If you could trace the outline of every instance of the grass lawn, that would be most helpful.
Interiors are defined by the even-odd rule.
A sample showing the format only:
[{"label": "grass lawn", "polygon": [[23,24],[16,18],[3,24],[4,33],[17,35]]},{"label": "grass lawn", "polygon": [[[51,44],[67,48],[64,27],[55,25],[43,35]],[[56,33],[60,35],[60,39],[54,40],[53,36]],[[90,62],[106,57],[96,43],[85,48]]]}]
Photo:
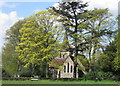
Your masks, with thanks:
[{"label": "grass lawn", "polygon": [[120,83],[120,82],[110,81],[90,81],[92,80],[88,81],[90,80],[84,81],[85,80],[79,81],[68,81],[54,80],[43,80],[33,81],[27,80],[23,81],[17,80],[4,80],[3,79],[2,84],[116,84]]}]

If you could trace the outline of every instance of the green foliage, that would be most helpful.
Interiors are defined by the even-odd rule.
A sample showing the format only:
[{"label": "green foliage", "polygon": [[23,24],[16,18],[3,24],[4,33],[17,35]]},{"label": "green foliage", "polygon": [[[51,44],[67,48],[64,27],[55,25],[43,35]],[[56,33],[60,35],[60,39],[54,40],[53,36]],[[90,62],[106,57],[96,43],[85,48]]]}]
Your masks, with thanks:
[{"label": "green foliage", "polygon": [[10,80],[14,80],[18,81],[19,79],[19,81],[24,80],[30,80],[32,78],[30,77],[3,77],[3,80],[8,80],[6,81]]},{"label": "green foliage", "polygon": [[65,49],[68,48],[70,50],[74,51],[75,55],[74,56],[74,64],[75,62],[74,71],[74,77],[76,77],[77,60],[78,53],[79,51],[83,51],[84,49],[84,43],[85,45],[84,40],[85,40],[84,37],[84,32],[85,28],[81,28],[78,26],[84,27],[83,22],[87,21],[87,17],[83,17],[83,14],[87,12],[85,8],[87,7],[87,3],[79,2],[75,2],[69,1],[71,2],[60,2],[58,6],[59,7],[52,7],[53,12],[54,10],[55,15],[59,15],[61,17],[57,20],[60,22],[61,22],[64,27],[65,32],[67,32],[67,40],[66,40],[67,42],[64,41],[63,43],[66,43],[67,45]]},{"label": "green foliage", "polygon": [[[109,55],[105,56],[106,55],[100,56],[99,57],[100,53],[104,52],[104,48],[106,43],[107,45],[107,41],[111,41],[111,38],[114,38],[115,33],[116,35],[116,30],[114,26],[115,26],[116,22],[111,18],[112,16],[108,11],[108,9],[99,9],[95,8],[94,10],[88,11],[88,13],[87,14],[91,17],[84,23],[88,26],[87,27],[86,33],[87,31],[86,38],[87,43],[88,41],[87,47],[87,51],[84,53],[88,53],[87,54],[89,58],[88,61],[89,59],[90,70],[94,70],[100,68],[101,64],[102,66],[103,68],[103,65],[106,70],[110,70],[112,69],[109,69],[110,67],[113,63],[112,64],[111,59],[113,62],[112,57],[108,57],[112,55],[116,56],[115,55],[115,52],[114,54],[110,53],[113,51],[108,50],[110,49],[106,50],[107,55],[109,52]],[[108,66],[109,63],[110,65],[109,68],[108,68],[105,68],[106,65],[106,67]],[[99,62],[100,64],[99,64],[96,62],[99,58]],[[115,48],[110,47],[113,49]],[[109,60],[108,61],[108,62],[105,61]]]},{"label": "green foliage", "polygon": [[[120,71],[120,30],[118,30],[117,38],[116,42],[115,40],[117,46],[117,50],[116,54],[117,54],[115,59],[114,60],[114,67],[116,71]],[[119,27],[118,29],[120,29]],[[119,20],[119,22],[120,22],[120,21]]]},{"label": "green foliage", "polygon": [[[63,42],[64,45],[65,43],[70,46],[69,47],[69,48],[66,46],[69,50],[71,47],[74,52],[75,52],[75,56],[74,61],[76,64],[77,62],[82,64],[81,66],[79,63],[79,68],[81,68],[81,70],[89,70],[89,71],[95,68],[94,65],[96,64],[96,60],[98,56],[97,57],[97,53],[101,51],[102,48],[104,48],[104,43],[110,38],[108,37],[113,37],[115,33],[116,35],[116,30],[114,27],[116,23],[111,17],[113,16],[110,14],[108,9],[99,9],[95,8],[94,10],[86,11],[85,8],[87,7],[87,3],[79,2],[74,2],[70,1],[72,2],[63,2],[59,3],[58,7],[52,7],[52,8],[55,13],[55,15],[60,15],[60,19],[57,20],[62,23],[65,28],[66,33],[67,31],[67,37],[66,41]],[[86,56],[86,59],[82,59],[78,58],[78,53],[80,53]],[[71,41],[68,41],[69,40]],[[85,60],[87,61],[84,61]]]},{"label": "green foliage", "polygon": [[[86,74],[86,79],[99,80],[111,78],[109,77],[113,75],[110,73],[103,73],[106,72],[112,72],[113,74],[117,73],[118,75],[120,67],[119,42],[119,33],[118,35],[117,46],[116,44],[116,40],[112,42],[106,47],[105,48],[104,43],[107,41],[105,40],[110,41],[108,39],[113,37],[116,33],[116,31],[114,27],[116,23],[116,22],[112,20],[112,16],[108,11],[110,10],[106,9],[99,9],[95,8],[94,10],[87,11],[85,8],[88,6],[87,3],[79,2],[73,2],[70,0],[70,2],[60,2],[58,6],[48,10],[42,11],[39,12],[23,20],[19,21],[10,28],[6,33],[7,37],[6,36],[7,43],[5,43],[5,47],[3,47],[3,52],[2,56],[3,62],[3,69],[4,69],[6,73],[10,74],[11,76],[16,75],[19,73],[21,76],[24,76],[39,75],[43,77],[47,77],[49,64],[53,58],[54,58],[58,55],[58,51],[62,49],[69,50],[73,51],[75,53],[74,58],[75,65],[74,69],[77,67],[81,70]],[[105,71],[103,72],[89,72],[94,70],[101,71]],[[64,32],[64,37],[62,36],[63,34]],[[60,66],[60,67],[62,71],[62,67]],[[118,46],[118,50],[116,47]],[[76,76],[76,74],[73,75]]]},{"label": "green foliage", "polygon": [[[79,45],[79,42],[80,44],[83,37],[83,33],[82,33],[84,30],[84,28],[80,28],[77,26],[82,25],[83,20],[84,21],[88,21],[84,18],[86,17],[82,17],[82,13],[83,14],[86,12],[85,7],[87,7],[87,3],[79,2],[61,2],[58,7],[52,7],[52,9],[56,15],[58,15],[61,17],[57,20],[60,22],[61,22],[64,28],[65,32],[67,32],[67,35],[70,41],[66,41],[70,43],[67,44],[72,44],[72,46],[75,46],[74,50],[76,53],[77,55],[78,49],[75,51],[76,47],[81,48],[81,46],[76,46]],[[72,48],[71,45],[70,48]]]},{"label": "green foliage", "polygon": [[85,80],[98,80],[96,81],[103,80],[111,80],[112,76],[113,76],[111,72],[103,72],[93,71],[91,72],[90,72],[86,75],[84,77]]},{"label": "green foliage", "polygon": [[[87,37],[88,37],[87,40],[88,41],[90,46],[88,46],[89,51],[90,53],[89,58],[92,59],[92,55],[94,55],[99,49],[104,47],[104,42],[105,44],[107,39],[109,42],[108,38],[109,40],[109,37],[114,37],[114,33],[116,32],[115,27],[113,30],[114,24],[115,26],[115,22],[116,21],[112,20],[111,16],[112,16],[108,11],[108,9],[95,9],[88,12],[88,13],[90,17],[88,21],[84,22],[87,24],[87,34],[88,32]],[[91,53],[92,48],[94,48],[93,53]]]},{"label": "green foliage", "polygon": [[104,54],[101,54],[100,57],[99,56],[97,63],[98,61],[99,70],[108,71],[112,71],[113,67],[113,62],[112,61],[114,60],[111,60],[112,58]]},{"label": "green foliage", "polygon": [[114,60],[114,67],[116,71],[120,71],[120,57],[116,57]]},{"label": "green foliage", "polygon": [[32,76],[31,71],[31,69],[29,68],[21,68],[20,72],[19,70],[19,75],[22,77],[31,77]]},{"label": "green foliage", "polygon": [[2,59],[3,63],[2,66],[5,71],[12,76],[17,75],[18,69],[19,69],[19,65],[20,63],[19,62],[17,53],[15,51],[15,47],[19,42],[20,38],[19,40],[19,34],[20,36],[19,30],[22,26],[22,25],[25,21],[26,20],[21,20],[17,22],[8,30],[7,29],[6,35],[6,39],[5,37],[6,43],[5,42],[4,46],[2,50]]},{"label": "green foliage", "polygon": [[[52,59],[57,55],[56,51],[57,52],[59,48],[58,38],[59,38],[58,32],[59,34],[58,30],[55,30],[56,25],[55,27],[54,22],[54,16],[51,15],[50,16],[48,11],[40,11],[40,12],[28,18],[28,21],[25,22],[23,26],[19,31],[20,31],[20,43],[18,43],[16,47],[16,51],[19,55],[18,59],[19,58],[25,65],[23,66],[27,68],[32,65],[32,71],[34,75],[35,71],[35,67],[38,66],[46,65],[46,67],[45,68],[48,68],[48,65],[51,59]],[[45,69],[44,69],[45,73],[46,73],[48,69]]]},{"label": "green foliage", "polygon": [[83,71],[84,74],[87,74],[88,70],[88,65],[89,67],[87,58],[84,57],[86,56],[79,56],[77,57],[78,59],[77,60],[78,64],[78,68]]},{"label": "green foliage", "polygon": [[10,78],[11,76],[11,75],[7,73],[3,68],[2,70],[2,78],[5,77]]},{"label": "green foliage", "polygon": [[6,38],[5,39],[9,42],[15,45],[18,43],[19,43],[20,38],[19,40],[20,31],[19,33],[20,28],[22,28],[22,26],[26,21],[26,19],[22,20],[20,20],[17,22],[11,27],[9,27],[11,28],[6,31]]},{"label": "green foliage", "polygon": [[14,45],[9,43],[10,44],[7,43],[3,49],[2,58],[2,66],[5,71],[12,76],[16,75],[17,73],[18,65],[18,61],[16,57],[17,55],[15,53],[14,49]]}]

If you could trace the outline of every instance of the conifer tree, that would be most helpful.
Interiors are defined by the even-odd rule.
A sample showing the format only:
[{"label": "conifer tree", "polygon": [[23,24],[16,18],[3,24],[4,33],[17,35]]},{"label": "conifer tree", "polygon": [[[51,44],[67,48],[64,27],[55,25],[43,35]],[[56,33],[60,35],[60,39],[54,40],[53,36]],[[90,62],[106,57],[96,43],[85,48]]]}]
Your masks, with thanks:
[{"label": "conifer tree", "polygon": [[85,7],[87,7],[87,3],[83,3],[82,1],[78,2],[74,2],[71,0],[69,2],[65,2],[63,1],[59,3],[58,7],[52,7],[53,11],[59,14],[61,18],[59,21],[63,23],[63,25],[68,27],[70,28],[65,28],[65,29],[68,33],[70,38],[72,39],[72,43],[70,43],[74,46],[73,51],[75,52],[74,63],[75,63],[74,70],[74,76],[76,79],[76,74],[77,60],[77,56],[79,51],[82,51],[78,48],[81,48],[79,47],[81,43],[80,41],[82,41],[80,38],[80,36],[83,36],[81,35],[83,32],[83,27],[81,30],[81,27],[82,23],[86,21],[86,19],[82,17],[82,14],[86,12],[88,10],[85,10]]}]

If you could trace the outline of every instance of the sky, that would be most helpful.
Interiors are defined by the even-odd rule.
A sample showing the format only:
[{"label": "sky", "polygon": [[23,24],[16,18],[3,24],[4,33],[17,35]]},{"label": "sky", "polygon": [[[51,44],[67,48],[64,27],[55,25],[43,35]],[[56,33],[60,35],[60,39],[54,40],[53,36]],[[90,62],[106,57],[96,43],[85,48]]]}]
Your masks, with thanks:
[{"label": "sky", "polygon": [[[50,7],[51,6],[56,5],[57,2],[61,0],[9,0],[9,3],[8,0],[0,0],[0,53],[2,48],[2,47],[5,42],[5,40],[4,39],[6,30],[8,30],[13,24],[19,20],[23,19],[23,18],[31,16],[31,15],[36,13],[42,10],[46,10],[45,9]],[[119,0],[84,0],[84,2],[88,2],[89,6],[88,5],[88,9],[99,8],[108,8],[115,18],[118,14],[118,4]]]}]

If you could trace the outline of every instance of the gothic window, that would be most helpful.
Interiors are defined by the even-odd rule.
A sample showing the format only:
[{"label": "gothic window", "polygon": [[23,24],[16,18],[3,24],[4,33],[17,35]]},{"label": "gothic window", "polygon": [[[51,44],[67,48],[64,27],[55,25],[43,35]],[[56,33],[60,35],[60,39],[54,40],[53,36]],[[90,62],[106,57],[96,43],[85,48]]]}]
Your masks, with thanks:
[{"label": "gothic window", "polygon": [[72,66],[71,64],[71,66],[71,74],[73,69]]},{"label": "gothic window", "polygon": [[67,66],[68,66],[67,69],[68,74],[69,72],[69,62]]},{"label": "gothic window", "polygon": [[64,57],[66,55],[63,55],[63,59]]}]

